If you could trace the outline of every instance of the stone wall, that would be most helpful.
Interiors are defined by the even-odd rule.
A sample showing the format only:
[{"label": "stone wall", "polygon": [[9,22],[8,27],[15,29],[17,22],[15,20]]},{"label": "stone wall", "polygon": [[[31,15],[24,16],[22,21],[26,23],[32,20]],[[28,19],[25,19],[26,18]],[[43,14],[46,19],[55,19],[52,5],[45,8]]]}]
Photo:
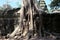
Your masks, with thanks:
[{"label": "stone wall", "polygon": [[53,13],[51,14],[42,14],[43,18],[43,26],[45,31],[49,32],[48,35],[49,33],[55,35],[60,34],[60,13]]}]

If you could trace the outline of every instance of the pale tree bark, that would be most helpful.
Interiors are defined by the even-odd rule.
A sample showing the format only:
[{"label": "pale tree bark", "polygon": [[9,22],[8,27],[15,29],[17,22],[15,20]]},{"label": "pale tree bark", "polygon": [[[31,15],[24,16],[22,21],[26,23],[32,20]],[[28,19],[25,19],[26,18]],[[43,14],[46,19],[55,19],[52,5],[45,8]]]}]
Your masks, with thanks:
[{"label": "pale tree bark", "polygon": [[[19,12],[20,13],[19,26],[17,26],[15,30],[11,33],[10,37],[14,37],[18,31],[19,28],[21,32],[23,25],[22,27],[23,23],[22,25],[23,20],[26,15],[25,14],[29,15],[30,19],[29,17],[28,23],[29,27],[28,25],[29,29],[27,27],[27,31],[26,29],[22,34],[23,36],[27,34],[28,34],[29,37],[29,35],[32,36],[33,36],[33,20],[34,22],[33,17],[34,13],[39,14],[41,14],[40,8],[39,10],[38,7],[35,2],[37,0],[23,0],[23,5]],[[40,31],[39,33],[41,34],[41,30],[37,30]],[[40,27],[41,29],[41,26]],[[30,34],[31,34],[32,35],[30,35]]]}]

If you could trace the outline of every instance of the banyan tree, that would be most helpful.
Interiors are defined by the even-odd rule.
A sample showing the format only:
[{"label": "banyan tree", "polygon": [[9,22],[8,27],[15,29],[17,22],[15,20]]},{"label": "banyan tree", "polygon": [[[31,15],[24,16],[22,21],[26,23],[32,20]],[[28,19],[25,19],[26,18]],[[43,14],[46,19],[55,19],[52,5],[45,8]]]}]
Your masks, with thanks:
[{"label": "banyan tree", "polygon": [[38,0],[23,0],[23,4],[21,8],[17,13],[20,13],[19,15],[21,16],[19,18],[18,16],[18,21],[19,23],[16,27],[14,31],[10,34],[10,37],[14,37],[19,35],[21,37],[26,37],[27,39],[31,38],[35,36],[40,37],[42,37],[41,32],[41,28],[43,27],[42,24],[42,16],[39,14],[46,13],[40,8],[38,8],[38,6],[36,2]]}]

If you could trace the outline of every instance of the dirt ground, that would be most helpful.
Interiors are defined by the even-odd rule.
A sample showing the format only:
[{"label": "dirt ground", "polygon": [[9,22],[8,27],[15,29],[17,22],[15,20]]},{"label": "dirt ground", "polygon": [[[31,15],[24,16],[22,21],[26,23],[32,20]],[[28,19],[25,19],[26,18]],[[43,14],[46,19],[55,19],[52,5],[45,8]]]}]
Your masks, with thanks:
[{"label": "dirt ground", "polygon": [[5,38],[0,38],[0,40],[60,40],[60,39],[48,38],[39,38],[41,39],[37,38],[25,39],[21,38],[19,39],[15,38],[17,39],[12,38],[4,39]]}]

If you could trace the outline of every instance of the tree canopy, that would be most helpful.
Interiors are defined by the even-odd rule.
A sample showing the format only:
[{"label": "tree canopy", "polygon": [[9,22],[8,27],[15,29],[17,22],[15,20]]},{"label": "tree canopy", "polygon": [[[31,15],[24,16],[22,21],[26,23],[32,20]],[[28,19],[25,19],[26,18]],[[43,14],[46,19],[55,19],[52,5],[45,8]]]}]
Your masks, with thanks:
[{"label": "tree canopy", "polygon": [[50,5],[51,9],[55,9],[53,8],[58,9],[60,6],[60,0],[53,0]]}]

